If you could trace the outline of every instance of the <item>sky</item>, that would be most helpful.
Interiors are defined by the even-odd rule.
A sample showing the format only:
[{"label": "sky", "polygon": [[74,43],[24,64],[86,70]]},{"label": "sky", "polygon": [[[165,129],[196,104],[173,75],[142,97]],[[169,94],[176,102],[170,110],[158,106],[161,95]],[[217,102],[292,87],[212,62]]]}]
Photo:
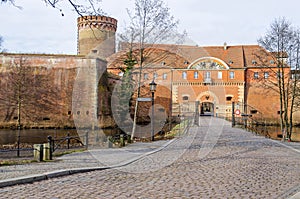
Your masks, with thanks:
[{"label": "sky", "polygon": [[[266,33],[272,23],[276,18],[283,17],[290,21],[293,26],[300,27],[300,13],[298,10],[300,6],[300,0],[287,0],[283,1],[275,0],[206,0],[165,0],[165,2],[170,9],[171,14],[179,21],[179,32],[186,31],[193,45],[204,46],[220,46],[225,42],[229,45],[248,45],[257,44],[257,40]],[[45,5],[42,0],[16,0],[16,4],[22,7],[22,10],[7,4],[0,4],[0,16],[1,20],[0,33],[4,40],[2,45],[8,52],[21,53],[38,53],[61,54],[77,54],[77,14],[71,10],[71,7],[67,5],[63,6],[64,17],[57,9]],[[121,33],[125,25],[129,21],[126,8],[133,9],[134,0],[102,0],[102,9],[110,16],[118,19],[118,32]]]}]

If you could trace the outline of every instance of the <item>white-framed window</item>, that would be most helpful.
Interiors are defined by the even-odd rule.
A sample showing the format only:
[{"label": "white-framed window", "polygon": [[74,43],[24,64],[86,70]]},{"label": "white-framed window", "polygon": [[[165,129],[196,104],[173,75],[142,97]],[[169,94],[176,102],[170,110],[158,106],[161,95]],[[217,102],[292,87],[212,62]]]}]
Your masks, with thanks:
[{"label": "white-framed window", "polygon": [[269,77],[269,73],[268,72],[264,72],[264,79],[268,79]]},{"label": "white-framed window", "polygon": [[144,80],[148,80],[149,78],[149,77],[148,73],[144,73]]},{"label": "white-framed window", "polygon": [[187,79],[187,73],[188,72],[184,71],[182,73],[182,79]]},{"label": "white-framed window", "polygon": [[211,72],[206,72],[208,71],[204,72],[204,78],[207,79],[211,79]]},{"label": "white-framed window", "polygon": [[164,81],[165,80],[167,79],[167,73],[163,73],[162,77]]},{"label": "white-framed window", "polygon": [[258,79],[259,77],[259,73],[258,72],[254,72],[254,79]]},{"label": "white-framed window", "polygon": [[277,74],[277,78],[282,78],[282,72],[278,72]]},{"label": "white-framed window", "polygon": [[198,79],[199,77],[198,71],[195,71],[194,74],[194,79]]},{"label": "white-framed window", "polygon": [[204,74],[204,83],[211,83],[211,72],[205,71]]},{"label": "white-framed window", "polygon": [[156,79],[157,79],[158,75],[155,71],[153,74],[153,78]]},{"label": "white-framed window", "polygon": [[222,74],[224,74],[220,71],[218,71],[218,79],[222,79]]},{"label": "white-framed window", "polygon": [[229,73],[229,77],[230,79],[234,79],[235,78],[235,74],[234,71],[230,71]]}]

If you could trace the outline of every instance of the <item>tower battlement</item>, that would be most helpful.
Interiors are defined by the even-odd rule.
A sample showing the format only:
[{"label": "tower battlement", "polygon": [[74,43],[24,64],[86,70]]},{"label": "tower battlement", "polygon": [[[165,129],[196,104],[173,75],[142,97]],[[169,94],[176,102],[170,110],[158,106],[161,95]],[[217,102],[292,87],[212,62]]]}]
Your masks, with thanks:
[{"label": "tower battlement", "polygon": [[117,20],[113,18],[105,16],[83,16],[77,18],[78,34],[78,55],[90,55],[97,56],[103,59],[115,53],[115,35],[117,28]]},{"label": "tower battlement", "polygon": [[78,17],[77,20],[78,30],[93,28],[98,28],[103,30],[112,31],[116,32],[117,28],[117,20],[113,18],[105,16],[84,16],[82,17]]}]

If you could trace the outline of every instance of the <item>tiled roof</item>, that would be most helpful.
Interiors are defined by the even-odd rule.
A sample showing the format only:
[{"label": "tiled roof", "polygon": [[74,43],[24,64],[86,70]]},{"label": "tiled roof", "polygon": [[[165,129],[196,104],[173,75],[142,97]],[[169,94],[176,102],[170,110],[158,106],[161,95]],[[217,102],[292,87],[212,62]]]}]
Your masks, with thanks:
[{"label": "tiled roof", "polygon": [[[202,47],[198,46],[176,45],[158,44],[154,44],[156,45],[151,45],[151,48],[157,48],[157,53],[161,52],[166,50],[171,52],[175,55],[181,58],[181,62],[176,62],[175,67],[180,68],[186,67],[189,65],[184,65],[182,60],[185,60],[191,63],[196,60],[203,57],[214,57],[222,60],[231,68],[237,68],[256,67],[270,65],[270,60],[274,60],[274,56],[263,48],[258,45],[244,45],[230,46],[226,46],[226,50],[223,46],[204,46]],[[113,60],[113,57],[120,56],[121,52],[119,54],[112,57],[109,60]]]}]

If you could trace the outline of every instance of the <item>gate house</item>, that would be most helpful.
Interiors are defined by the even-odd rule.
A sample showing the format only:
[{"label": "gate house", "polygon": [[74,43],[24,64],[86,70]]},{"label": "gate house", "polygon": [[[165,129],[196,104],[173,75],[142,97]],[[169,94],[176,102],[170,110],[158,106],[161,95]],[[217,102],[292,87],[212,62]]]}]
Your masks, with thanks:
[{"label": "gate house", "polygon": [[[263,48],[257,45],[248,45],[228,46],[226,43],[222,46],[211,46],[207,47],[189,46],[176,46],[159,44],[151,47],[152,52],[149,55],[146,59],[148,61],[142,69],[142,96],[150,97],[147,85],[154,79],[158,86],[155,95],[155,102],[164,106],[169,116],[187,115],[194,114],[196,110],[199,110],[199,114],[223,117],[230,117],[232,113],[232,102],[235,102],[242,113],[245,112],[243,104],[247,104],[253,111],[264,115],[265,118],[278,119],[278,113],[279,107],[278,102],[279,96],[277,92],[272,89],[263,86],[264,82],[269,81],[276,81],[276,63],[274,53],[268,52]],[[116,54],[108,60],[108,71],[117,75],[122,76],[121,67],[125,67],[119,56],[125,56],[127,51],[124,47],[123,50]],[[138,69],[136,68],[133,74],[138,74]],[[287,73],[290,71],[290,67],[286,67]],[[138,76],[134,76],[135,82]],[[157,50],[153,51],[154,46]],[[151,56],[156,58],[151,59]]]}]

